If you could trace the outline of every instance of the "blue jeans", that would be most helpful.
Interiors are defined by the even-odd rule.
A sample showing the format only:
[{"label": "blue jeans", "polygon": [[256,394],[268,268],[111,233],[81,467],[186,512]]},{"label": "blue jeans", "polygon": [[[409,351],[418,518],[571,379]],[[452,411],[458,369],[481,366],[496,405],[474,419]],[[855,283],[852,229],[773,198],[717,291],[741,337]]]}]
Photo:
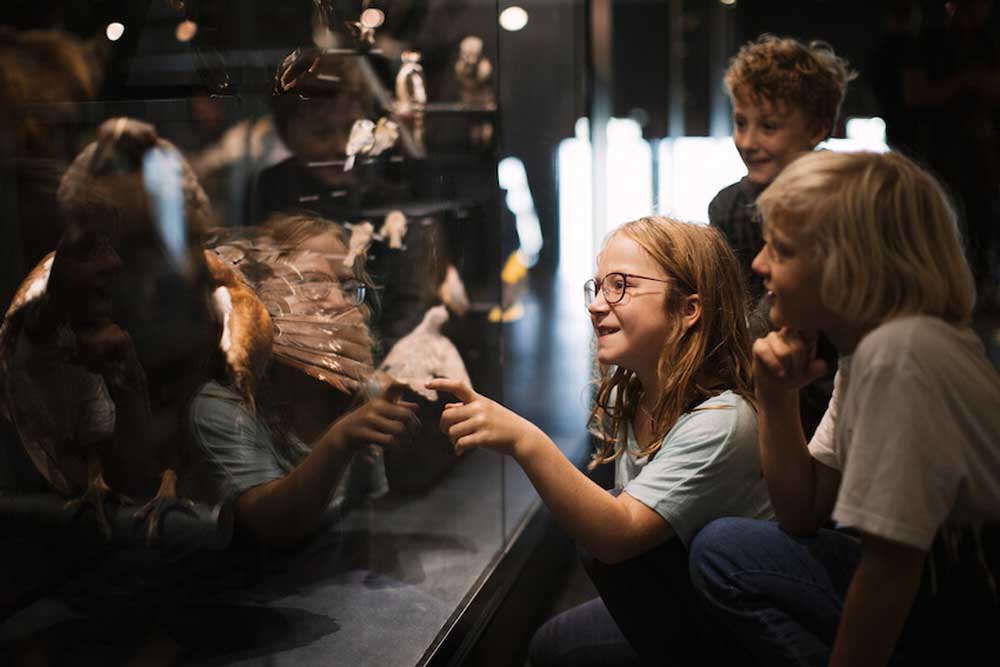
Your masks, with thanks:
[{"label": "blue jeans", "polygon": [[[690,564],[692,584],[709,610],[760,665],[827,665],[847,591],[862,554],[859,541],[843,532],[825,529],[810,537],[794,537],[781,530],[776,523],[727,517],[706,525],[691,544]],[[923,581],[897,645],[892,665],[996,665],[1000,647],[996,639],[1000,626],[1000,603],[982,567],[1000,573],[1000,533],[994,527],[984,531],[975,545],[964,536],[948,550],[939,537],[929,555]]]},{"label": "blue jeans", "polygon": [[690,561],[692,583],[711,611],[761,665],[827,665],[847,589],[860,558],[860,543],[851,536],[831,530],[823,530],[808,538],[793,537],[781,530],[776,523],[746,519],[728,518],[714,521],[703,528],[692,543]]},{"label": "blue jeans", "polygon": [[561,613],[546,622],[536,633],[531,642],[529,651],[531,667],[635,667],[640,665],[639,658],[616,624],[603,601],[598,597]]}]

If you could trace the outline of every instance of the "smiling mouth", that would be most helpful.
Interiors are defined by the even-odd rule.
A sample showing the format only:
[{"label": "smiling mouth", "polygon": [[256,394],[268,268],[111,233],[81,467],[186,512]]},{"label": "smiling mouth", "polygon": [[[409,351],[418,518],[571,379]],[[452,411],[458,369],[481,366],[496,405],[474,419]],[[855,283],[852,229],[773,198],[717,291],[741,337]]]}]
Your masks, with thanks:
[{"label": "smiling mouth", "polygon": [[612,334],[618,331],[620,329],[609,327],[596,327],[596,332],[599,338]]}]

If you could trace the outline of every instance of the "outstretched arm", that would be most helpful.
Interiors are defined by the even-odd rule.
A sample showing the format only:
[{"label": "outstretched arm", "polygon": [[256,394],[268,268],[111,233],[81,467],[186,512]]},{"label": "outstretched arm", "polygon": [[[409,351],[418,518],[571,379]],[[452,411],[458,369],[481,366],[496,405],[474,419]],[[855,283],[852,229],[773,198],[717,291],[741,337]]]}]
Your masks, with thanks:
[{"label": "outstretched arm", "polygon": [[349,459],[361,446],[372,443],[384,446],[399,446],[408,441],[421,428],[415,414],[416,404],[395,400],[395,394],[388,392],[336,420],[314,443],[309,455],[287,476],[253,488],[240,495],[235,504],[235,512],[238,525],[264,544],[281,545],[294,543],[316,528],[331,500],[338,481]]},{"label": "outstretched arm", "polygon": [[659,514],[624,492],[615,498],[587,477],[565,457],[555,444],[535,425],[495,402],[476,393],[465,383],[449,380],[434,380],[427,384],[428,388],[452,393],[463,402],[447,405],[441,419],[441,427],[459,452],[475,447],[492,449],[510,456],[520,465],[559,524],[592,556],[606,563],[616,563],[640,554],[673,537],[672,528]]},{"label": "outstretched arm", "polygon": [[799,406],[799,389],[826,373],[825,363],[815,357],[815,340],[784,328],[757,340],[753,348],[753,370],[759,407],[759,430],[762,467],[775,513],[781,527],[792,534],[809,534],[814,532],[829,518],[835,500],[840,477],[839,472],[820,463],[810,455],[802,427]]}]

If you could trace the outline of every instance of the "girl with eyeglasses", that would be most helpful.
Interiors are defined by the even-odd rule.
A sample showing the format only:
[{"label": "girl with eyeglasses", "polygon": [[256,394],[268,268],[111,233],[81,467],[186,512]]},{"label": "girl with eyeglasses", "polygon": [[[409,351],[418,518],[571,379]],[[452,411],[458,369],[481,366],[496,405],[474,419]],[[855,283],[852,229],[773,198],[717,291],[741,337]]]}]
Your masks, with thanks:
[{"label": "girl with eyeglasses", "polygon": [[[216,261],[234,266],[268,311],[263,340],[271,361],[253,391],[253,403],[233,391],[240,384],[221,377],[205,384],[191,402],[188,418],[190,434],[190,495],[210,504],[232,501],[237,529],[254,542],[272,545],[293,545],[318,529],[334,509],[385,492],[386,480],[380,451],[371,446],[390,447],[406,445],[421,428],[415,404],[401,399],[402,385],[373,374],[369,310],[365,300],[364,258],[345,265],[349,242],[340,226],[318,217],[277,215],[246,234],[238,233],[230,239],[222,230],[212,244]],[[252,327],[239,322],[232,327],[235,335]],[[358,405],[365,388],[372,395]]]},{"label": "girl with eyeglasses", "polygon": [[656,664],[669,660],[703,659],[717,648],[700,640],[702,631],[687,568],[687,545],[700,528],[714,518],[733,515],[763,519],[772,517],[766,487],[760,475],[756,418],[750,369],[745,286],[737,260],[717,229],[649,216],[629,223],[611,234],[598,258],[596,276],[585,284],[584,294],[596,337],[600,379],[591,419],[600,443],[590,467],[611,462],[615,467],[615,490],[610,494],[577,469],[538,427],[459,382],[435,379],[427,386],[455,394],[461,402],[447,405],[440,424],[459,451],[474,447],[489,448],[511,456],[523,468],[555,518],[585,552],[584,563],[602,597],[567,611],[544,625],[531,644],[532,665],[635,664],[639,659]]}]

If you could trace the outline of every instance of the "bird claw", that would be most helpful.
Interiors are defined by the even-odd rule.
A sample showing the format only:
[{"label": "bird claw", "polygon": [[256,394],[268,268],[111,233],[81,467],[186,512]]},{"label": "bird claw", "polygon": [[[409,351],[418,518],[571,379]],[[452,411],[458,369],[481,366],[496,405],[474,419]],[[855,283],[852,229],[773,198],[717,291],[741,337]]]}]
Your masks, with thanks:
[{"label": "bird claw", "polygon": [[146,545],[152,547],[160,541],[162,518],[168,511],[176,509],[186,513],[193,517],[198,516],[194,503],[190,500],[173,496],[158,495],[149,501],[140,509],[133,514],[133,520],[137,523],[141,521],[148,521],[146,528]]},{"label": "bird claw", "polygon": [[93,507],[97,515],[97,521],[103,535],[110,541],[112,536],[112,525],[106,507],[107,503],[114,503],[122,507],[135,504],[133,500],[127,496],[113,491],[101,479],[90,484],[87,489],[80,497],[67,501],[62,508],[71,512],[73,521],[77,519],[82,511],[88,506]]}]

